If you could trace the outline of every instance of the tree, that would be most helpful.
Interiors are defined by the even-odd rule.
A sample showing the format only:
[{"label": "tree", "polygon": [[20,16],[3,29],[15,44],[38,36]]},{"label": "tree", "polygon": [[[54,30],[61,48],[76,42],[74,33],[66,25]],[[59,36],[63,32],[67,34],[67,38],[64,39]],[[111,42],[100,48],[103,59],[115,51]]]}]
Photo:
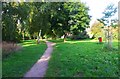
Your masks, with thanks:
[{"label": "tree", "polygon": [[108,5],[103,13],[104,15],[100,20],[105,24],[103,25],[107,25],[107,27],[105,29],[105,34],[107,46],[108,49],[112,49],[112,32],[111,21],[112,21],[111,17],[114,16],[117,11],[117,7],[114,6],[114,4],[109,4],[111,5]]},{"label": "tree", "polygon": [[21,35],[23,35],[23,41],[24,39],[25,31],[27,31],[28,27],[27,28],[28,19],[27,21],[28,16],[27,16],[29,13],[29,8],[30,10],[29,5],[29,4],[21,2],[22,3],[16,2],[11,2],[7,3],[5,2],[1,4],[3,5],[2,15],[2,19],[3,17],[2,21],[3,29],[2,27],[3,40],[6,41],[20,41],[21,39]]},{"label": "tree", "polygon": [[97,20],[97,21],[94,22],[91,27],[91,33],[93,34],[93,38],[95,38],[99,36],[103,36],[103,32],[102,34],[103,30],[104,24]]},{"label": "tree", "polygon": [[25,32],[28,32],[28,27],[29,29],[28,22],[29,22],[28,19],[29,15],[28,17],[30,11],[30,7],[29,3],[28,3],[20,2],[22,3],[18,3],[17,11],[19,23],[21,24],[21,27],[19,29],[21,34],[23,38],[24,41],[25,37]]},{"label": "tree", "polygon": [[[54,13],[53,12],[50,20],[51,25],[51,29],[53,29],[52,33],[54,33],[52,34],[59,37],[63,35],[64,35],[64,41],[66,37],[66,32],[70,30],[69,28],[70,28],[68,24],[69,17],[69,13],[64,7],[64,3],[57,3],[57,5],[53,5],[56,7],[54,9],[53,7]],[[54,15],[54,16],[53,17],[53,15]]]},{"label": "tree", "polygon": [[[89,8],[88,7],[87,8],[85,4],[81,3],[70,3],[72,2],[68,3],[67,2],[66,7],[69,12],[69,19],[70,17],[69,21],[70,31],[71,32],[74,37],[75,35],[75,39],[77,39],[80,38],[78,39],[86,38],[86,34],[85,29],[90,26],[88,26],[90,21],[90,15],[89,17],[88,12]],[[77,38],[76,37],[77,35]]]},{"label": "tree", "polygon": [[17,4],[13,2],[14,3],[9,3],[3,2],[2,5],[3,6],[2,13],[2,40],[9,41],[18,41],[19,40],[18,36],[19,36],[17,29],[17,24],[16,26],[17,20],[17,9],[15,8],[17,5]]},{"label": "tree", "polygon": [[66,34],[68,33],[72,33],[73,35],[77,35],[85,30],[85,29],[88,25],[90,21],[90,16],[88,14],[88,10],[90,10],[86,7],[85,6],[84,4],[80,3],[74,3],[68,2],[66,3],[57,3],[56,7],[54,8],[55,10],[53,11],[55,11],[53,16],[52,17],[50,23],[51,21],[51,28],[52,28],[54,32],[52,32],[56,35],[60,35],[59,36],[65,35],[64,36],[66,39]]},{"label": "tree", "polygon": [[88,27],[90,20],[90,16],[88,14],[88,9],[89,11],[88,7],[84,6],[86,5],[82,3],[69,3],[67,6],[70,13],[69,15],[70,19],[69,21],[71,29],[71,32],[75,35],[79,33],[84,31],[86,27]]},{"label": "tree", "polygon": [[33,3],[34,7],[33,14],[34,12],[31,22],[30,33],[33,34],[35,34],[35,31],[38,35],[37,36],[38,40],[37,38],[38,44],[40,40],[40,37],[42,37],[42,39],[45,34],[49,25],[48,26],[49,22],[48,19],[49,21],[48,14],[48,9],[45,9],[49,7],[47,6],[50,4],[44,3]]}]

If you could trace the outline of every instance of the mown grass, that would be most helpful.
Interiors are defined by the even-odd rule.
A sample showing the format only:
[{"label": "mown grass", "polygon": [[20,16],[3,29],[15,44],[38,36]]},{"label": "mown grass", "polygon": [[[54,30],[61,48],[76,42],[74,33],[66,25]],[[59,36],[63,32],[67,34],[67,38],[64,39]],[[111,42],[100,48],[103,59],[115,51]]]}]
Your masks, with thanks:
[{"label": "mown grass", "polygon": [[19,44],[22,45],[22,49],[18,51],[17,51],[14,53],[8,56],[7,58],[3,59],[2,64],[2,76],[5,77],[23,77],[23,76],[33,65],[42,55],[44,52],[46,48],[46,44],[43,42],[40,43],[42,44],[36,44],[36,41],[34,40],[25,40],[27,41],[23,41],[23,42]]},{"label": "mown grass", "polygon": [[[54,53],[53,51],[52,56],[50,60],[47,72],[45,76],[48,77],[114,77],[118,76],[119,72],[118,65],[118,50],[106,51],[108,50],[103,49],[104,45],[104,43],[100,44],[99,45],[98,41],[92,40],[84,40],[82,41],[68,41],[64,43],[61,41],[56,41],[57,44],[56,45],[54,48]],[[116,50],[118,46],[118,42],[114,42],[113,44],[116,48]],[[52,42],[55,42],[55,40],[52,40]]]}]

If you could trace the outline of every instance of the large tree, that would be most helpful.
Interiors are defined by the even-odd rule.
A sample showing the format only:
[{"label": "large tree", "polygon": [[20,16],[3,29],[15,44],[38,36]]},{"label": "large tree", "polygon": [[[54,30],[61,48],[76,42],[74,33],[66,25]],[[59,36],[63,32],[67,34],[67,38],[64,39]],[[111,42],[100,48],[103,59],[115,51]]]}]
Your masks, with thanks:
[{"label": "large tree", "polygon": [[57,3],[53,9],[54,9],[54,15],[53,13],[50,21],[51,23],[51,28],[53,29],[53,33],[56,35],[60,35],[58,36],[64,35],[65,38],[67,33],[72,33],[73,35],[77,35],[85,30],[85,29],[89,24],[90,20],[90,16],[88,15],[88,11],[89,9],[84,5],[86,4],[80,3],[66,2],[68,3]]},{"label": "large tree", "polygon": [[69,12],[69,19],[70,17],[69,21],[70,29],[71,31],[74,35],[79,34],[79,33],[84,31],[86,27],[88,27],[90,20],[90,15],[89,17],[88,12],[89,8],[84,5],[86,4],[80,3],[73,3],[69,2],[71,3],[66,3],[65,7],[66,7]]}]

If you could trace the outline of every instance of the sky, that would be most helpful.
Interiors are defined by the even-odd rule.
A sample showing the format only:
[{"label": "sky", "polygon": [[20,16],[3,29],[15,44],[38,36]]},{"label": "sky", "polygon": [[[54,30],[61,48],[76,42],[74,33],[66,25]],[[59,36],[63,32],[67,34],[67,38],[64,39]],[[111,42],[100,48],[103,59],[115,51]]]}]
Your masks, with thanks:
[{"label": "sky", "polygon": [[[116,4],[114,5],[118,7],[118,3],[120,0],[81,0],[81,2],[87,3],[86,4],[89,8],[90,9],[89,14],[90,15],[92,16],[90,24],[91,26],[93,24],[95,20],[100,18],[104,15],[102,13],[107,6],[108,5],[111,3]],[[116,15],[114,17],[118,18],[118,13],[116,13]]]}]

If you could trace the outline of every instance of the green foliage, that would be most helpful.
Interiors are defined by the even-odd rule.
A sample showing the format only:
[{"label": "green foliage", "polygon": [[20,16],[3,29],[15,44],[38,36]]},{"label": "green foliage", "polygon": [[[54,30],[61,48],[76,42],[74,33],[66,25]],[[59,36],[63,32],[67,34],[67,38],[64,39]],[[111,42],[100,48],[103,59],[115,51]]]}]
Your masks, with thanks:
[{"label": "green foliage", "polygon": [[33,34],[35,32],[39,32],[41,28],[42,34],[42,36],[44,36],[47,30],[49,22],[47,21],[49,20],[48,16],[48,12],[46,12],[47,4],[45,3],[33,3],[35,11],[34,12],[32,20],[30,29],[30,33]]},{"label": "green foliage", "polygon": [[[117,7],[113,4],[109,4],[111,5],[108,5],[105,9],[103,13],[104,16],[100,19],[99,20],[105,24],[103,25],[109,25],[107,26],[111,25],[110,22],[111,21],[112,21],[111,17],[115,15],[117,11]],[[117,19],[112,19],[115,20]]]},{"label": "green foliage", "polygon": [[54,7],[54,9],[52,6],[51,10],[52,8],[51,12],[52,10],[51,14],[50,25],[51,23],[50,29],[48,33],[51,34],[52,32],[53,36],[54,36],[61,37],[59,36],[66,35],[66,33],[72,33],[74,35],[79,35],[79,33],[83,32],[88,25],[90,20],[90,16],[88,14],[88,10],[89,10],[85,5],[81,3],[76,3],[68,2],[66,3],[52,3]]},{"label": "green foliage", "polygon": [[5,3],[6,2],[2,3],[3,7],[2,14],[2,21],[3,29],[2,27],[3,35],[3,40],[8,41],[14,41],[23,39],[24,41],[25,37],[29,37],[29,39],[31,35],[33,37],[34,34],[38,34],[35,36],[38,36],[40,29],[41,31],[41,36],[44,37],[45,35],[49,37],[49,36],[54,38],[59,37],[60,37],[63,35],[67,36],[66,35],[67,33],[71,33],[75,35],[76,35],[84,31],[87,26],[88,26],[90,21],[90,17],[88,14],[88,10],[89,10],[86,6],[86,5],[80,2],[79,3],[67,2],[51,2],[53,3],[45,2],[33,2],[29,3],[21,2],[11,2]]},{"label": "green foliage", "polygon": [[104,37],[103,34],[104,36],[103,32],[104,30],[103,27],[104,29],[104,24],[99,21],[95,21],[91,27],[91,33],[93,34],[93,38],[98,38],[100,36]]},{"label": "green foliage", "polygon": [[84,31],[86,27],[88,27],[90,20],[90,16],[88,15],[88,11],[89,9],[84,5],[86,4],[78,3],[66,3],[65,6],[69,12],[69,19],[70,17],[69,21],[70,27],[71,32],[75,35],[79,34],[79,33]]},{"label": "green foliage", "polygon": [[[23,30],[24,32],[26,27],[25,26],[28,13],[29,13],[27,4],[22,3],[8,2],[10,3],[3,2],[2,5],[3,6],[2,13],[2,27],[3,25],[2,31],[3,33],[2,34],[3,38],[1,38],[5,41],[12,41],[16,42],[21,40],[21,37]],[[20,22],[22,27],[19,27],[18,24],[18,20]],[[21,31],[20,33],[18,32]]]},{"label": "green foliage", "polygon": [[103,13],[105,15],[104,18],[110,18],[110,17],[114,16],[117,11],[117,6],[116,8],[114,4],[109,4],[111,5],[108,5]]},{"label": "green foliage", "polygon": [[5,3],[2,3],[3,8],[2,17],[2,27],[3,25],[2,31],[3,33],[2,34],[3,38],[2,39],[7,41],[11,40],[9,41],[14,41],[18,39],[14,36],[17,36],[18,32],[17,34],[16,28],[17,30],[16,26],[15,21],[16,23],[16,16],[15,12],[12,11],[15,10],[16,12],[16,10],[12,5],[12,3],[7,3],[9,4]]}]

